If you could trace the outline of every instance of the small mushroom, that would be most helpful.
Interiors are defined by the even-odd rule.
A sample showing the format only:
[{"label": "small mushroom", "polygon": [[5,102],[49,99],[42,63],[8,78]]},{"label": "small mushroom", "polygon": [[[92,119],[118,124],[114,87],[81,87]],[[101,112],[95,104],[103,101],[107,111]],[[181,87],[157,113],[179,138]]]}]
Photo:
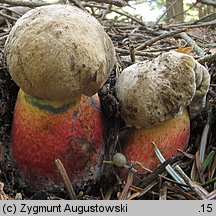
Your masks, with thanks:
[{"label": "small mushroom", "polygon": [[5,58],[12,78],[20,88],[14,112],[11,137],[12,141],[11,155],[18,168],[26,179],[38,188],[52,190],[60,186],[62,181],[57,174],[54,161],[59,158],[65,167],[71,182],[81,187],[89,179],[94,180],[98,177],[104,151],[104,126],[98,96],[95,95],[111,72],[115,59],[115,51],[112,42],[98,21],[88,13],[68,5],[51,5],[39,7],[28,12],[18,20],[10,33],[5,46]]},{"label": "small mushroom", "polygon": [[134,64],[123,70],[116,83],[116,94],[121,106],[121,115],[127,126],[133,126],[137,128],[146,127],[150,127],[181,114],[183,109],[189,105],[192,117],[196,116],[205,105],[205,99],[210,83],[210,77],[206,68],[200,64],[192,57],[188,55],[176,52],[169,52],[163,54],[156,58],[150,61],[145,61]]},{"label": "small mushroom", "polygon": [[50,5],[40,7],[29,11],[20,18],[13,27],[5,44],[5,54],[8,67],[12,78],[21,89],[26,93],[30,95],[49,100],[59,100],[63,101],[82,94],[89,96],[93,95],[97,92],[111,72],[115,59],[115,53],[113,44],[101,25],[95,18],[88,13],[78,8],[67,5]]},{"label": "small mushroom", "polygon": [[[155,154],[152,143],[155,142],[166,159],[177,154],[178,149],[184,150],[187,146],[190,135],[190,119],[187,108],[189,105],[190,116],[195,117],[205,105],[206,101],[206,96],[210,83],[210,77],[207,69],[198,63],[195,59],[188,55],[175,52],[169,52],[161,55],[154,60],[148,61],[140,62],[129,67],[124,70],[119,77],[116,83],[116,94],[121,106],[121,115],[127,126],[134,126],[125,129],[120,135],[120,142],[122,145],[122,151],[127,158],[129,163],[137,161],[149,169],[155,169],[159,162]],[[138,171],[143,172],[143,170]]]}]

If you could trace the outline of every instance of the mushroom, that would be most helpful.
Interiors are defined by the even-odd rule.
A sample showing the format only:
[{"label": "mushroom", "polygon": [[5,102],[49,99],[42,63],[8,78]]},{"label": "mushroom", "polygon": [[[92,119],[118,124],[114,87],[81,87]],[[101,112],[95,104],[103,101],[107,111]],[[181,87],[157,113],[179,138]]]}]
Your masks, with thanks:
[{"label": "mushroom", "polygon": [[14,112],[12,130],[12,147],[11,151],[12,157],[24,177],[32,184],[41,189],[45,187],[50,190],[60,186],[62,182],[56,172],[54,161],[60,158],[72,182],[78,186],[90,179],[95,180],[99,174],[100,166],[104,150],[104,142],[103,137],[104,127],[97,93],[111,72],[115,59],[115,52],[113,44],[101,25],[93,16],[75,7],[67,5],[50,5],[39,7],[29,11],[18,20],[12,29],[5,45],[5,57],[11,77],[20,88]]},{"label": "mushroom", "polygon": [[39,7],[24,14],[16,23],[12,29],[6,42],[5,51],[7,64],[12,78],[23,91],[30,95],[49,100],[71,100],[71,98],[85,94],[83,95],[91,96],[97,92],[111,72],[112,67],[114,63],[114,58],[115,54],[113,44],[101,25],[94,17],[78,8],[67,5],[51,5]]},{"label": "mushroom", "polygon": [[195,117],[205,105],[205,99],[210,83],[210,77],[206,68],[200,64],[192,57],[188,55],[176,52],[169,52],[163,54],[156,58],[150,61],[145,61],[134,64],[123,70],[116,83],[115,90],[116,88],[116,94],[121,106],[121,114],[123,119],[128,127],[133,126],[137,128],[150,127],[181,114],[185,107],[189,106],[191,111],[190,116]]},{"label": "mushroom", "polygon": [[[115,86],[116,94],[121,106],[121,115],[126,124],[129,128],[124,129],[121,133],[122,135],[120,141],[123,146],[122,151],[130,162],[134,161],[138,161],[146,167],[150,169],[154,169],[158,165],[159,161],[154,152],[152,142],[156,143],[164,156],[168,158],[177,154],[177,149],[186,149],[190,134],[190,117],[193,118],[204,108],[206,101],[206,96],[210,83],[210,76],[206,68],[200,64],[192,57],[185,54],[174,52],[169,52],[163,54],[156,58],[150,61],[145,61],[134,64],[123,70],[118,79]],[[189,118],[187,107],[189,106],[190,116]]]}]

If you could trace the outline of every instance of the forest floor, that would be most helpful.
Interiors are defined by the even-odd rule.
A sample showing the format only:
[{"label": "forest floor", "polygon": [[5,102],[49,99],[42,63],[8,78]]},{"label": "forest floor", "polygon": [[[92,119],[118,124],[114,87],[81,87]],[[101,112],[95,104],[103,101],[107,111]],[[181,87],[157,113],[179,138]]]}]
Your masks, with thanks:
[{"label": "forest floor", "polygon": [[[185,190],[166,172],[164,164],[161,165],[151,173],[143,175],[139,183],[134,184],[130,178],[124,181],[114,174],[108,179],[102,176],[99,182],[95,185],[91,185],[81,190],[74,188],[80,199],[120,199],[159,199],[180,200],[203,199],[216,199],[216,112],[215,108],[216,92],[216,19],[210,15],[203,19],[187,23],[176,23],[164,24],[159,19],[157,23],[150,22],[146,23],[135,16],[119,11],[114,8],[105,6],[107,4],[85,3],[81,7],[88,8],[104,27],[106,31],[112,40],[116,49],[118,64],[115,69],[121,71],[133,63],[154,58],[167,51],[174,50],[192,55],[195,59],[208,68],[211,78],[211,86],[207,98],[207,106],[191,123],[191,132],[188,147],[184,152],[179,152],[179,155],[168,160],[174,167],[177,163],[189,178],[188,183],[189,190]],[[10,133],[14,107],[18,90],[17,86],[11,79],[4,61],[4,45],[10,30],[20,15],[15,15],[11,12],[12,8],[8,9],[9,6],[3,7],[0,6],[1,17],[0,24],[0,199],[70,199],[67,190],[62,190],[55,193],[51,193],[45,190],[41,191],[29,185],[20,177],[19,172],[10,157]],[[105,134],[108,146],[116,138],[118,131],[111,130]],[[200,145],[206,145],[204,152],[206,158],[204,168],[199,159],[200,151]],[[105,15],[111,11],[116,12],[116,17],[112,19],[107,19]],[[118,196],[123,191],[124,195]],[[111,77],[110,81],[116,78]]]}]

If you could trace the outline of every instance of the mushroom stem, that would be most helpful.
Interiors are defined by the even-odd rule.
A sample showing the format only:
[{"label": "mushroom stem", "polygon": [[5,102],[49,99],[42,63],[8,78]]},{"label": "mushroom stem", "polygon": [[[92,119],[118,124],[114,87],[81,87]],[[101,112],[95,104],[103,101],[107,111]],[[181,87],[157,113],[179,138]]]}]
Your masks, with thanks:
[{"label": "mushroom stem", "polygon": [[59,158],[62,162],[70,178],[74,181],[71,183],[76,183],[80,185],[90,178],[95,179],[99,175],[100,165],[102,162],[102,156],[104,151],[103,142],[103,131],[104,129],[101,112],[96,105],[98,104],[98,100],[97,95],[91,98],[84,96],[76,103],[63,104],[51,101],[44,103],[44,101],[27,95],[20,89],[16,103],[13,118],[12,132],[11,136],[12,140],[12,147],[11,151],[13,159],[19,169],[23,175],[32,184],[41,189],[45,187],[51,191],[55,188],[55,185],[60,186],[62,182],[57,174],[54,161]]}]

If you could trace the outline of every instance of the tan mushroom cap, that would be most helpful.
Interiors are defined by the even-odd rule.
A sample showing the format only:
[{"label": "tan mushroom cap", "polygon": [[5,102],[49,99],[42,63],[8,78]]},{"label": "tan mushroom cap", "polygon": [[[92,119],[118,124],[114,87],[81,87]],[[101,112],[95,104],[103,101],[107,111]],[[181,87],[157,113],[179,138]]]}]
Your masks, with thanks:
[{"label": "tan mushroom cap", "polygon": [[[204,91],[201,97],[205,97],[208,87],[209,87],[208,72],[204,67],[199,64],[190,56],[185,54],[174,52],[169,52],[163,54],[151,61],[140,62],[132,65],[124,70],[119,77],[116,83],[116,94],[121,106],[121,114],[127,126],[133,126],[137,128],[145,127],[149,127],[164,121],[182,113],[182,110],[191,103],[199,88],[200,87],[206,90]],[[201,81],[196,79],[201,77],[197,75],[199,69],[200,67],[202,75],[206,80],[206,84],[204,88]],[[201,98],[197,101],[204,101]]]},{"label": "tan mushroom cap", "polygon": [[8,68],[12,78],[20,88],[22,88],[27,94],[38,97],[43,99],[52,100],[64,101],[83,94],[90,96],[94,94],[98,91],[109,75],[114,64],[115,58],[115,51],[111,40],[104,30],[102,26],[94,17],[78,8],[67,5],[51,5],[39,7],[29,11],[18,20],[12,29],[7,40],[5,47],[5,55]]}]

